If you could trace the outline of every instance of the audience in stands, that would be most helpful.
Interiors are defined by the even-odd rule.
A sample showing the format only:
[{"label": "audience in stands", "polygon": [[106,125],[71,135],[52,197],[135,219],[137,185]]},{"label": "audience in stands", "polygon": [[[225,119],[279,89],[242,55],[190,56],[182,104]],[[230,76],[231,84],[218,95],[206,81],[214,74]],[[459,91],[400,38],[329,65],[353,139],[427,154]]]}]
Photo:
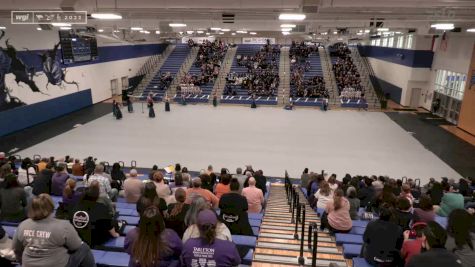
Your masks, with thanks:
[{"label": "audience in stands", "polygon": [[138,200],[136,206],[137,211],[140,215],[147,207],[154,206],[158,208],[162,213],[166,210],[167,210],[167,205],[165,200],[158,195],[156,187],[156,184],[152,182],[148,182],[144,184],[144,189],[142,194]]},{"label": "audience in stands", "polygon": [[400,254],[400,251],[402,247],[403,239],[403,233],[401,227],[391,221],[392,213],[392,207],[387,203],[383,203],[379,209],[379,219],[369,222],[363,235],[363,249],[362,253],[365,259],[371,264],[377,266],[380,264],[385,264],[388,266],[401,266],[402,262]]},{"label": "audience in stands", "polygon": [[54,204],[50,196],[46,194],[41,194],[37,197],[34,197],[28,212],[29,219],[22,222],[17,229],[13,239],[13,248],[18,262],[25,266],[33,267],[52,266],[70,267],[75,266],[95,266],[95,260],[89,248],[78,235],[73,226],[66,220],[60,220],[53,218]]},{"label": "audience in stands", "polygon": [[115,228],[115,223],[108,207],[104,204],[98,201],[100,196],[100,185],[98,181],[92,181],[90,184],[83,197],[73,209],[70,216],[70,221],[75,228],[82,240],[92,247],[102,244],[113,237],[120,237]]},{"label": "audience in stands", "polygon": [[217,198],[220,199],[222,195],[229,193],[231,191],[230,187],[231,177],[232,176],[226,173],[220,176],[220,180],[218,184],[216,186],[214,191]]},{"label": "audience in stands", "polygon": [[419,222],[414,224],[413,223],[411,230],[407,230],[403,232],[404,239],[403,244],[401,250],[401,256],[405,264],[407,264],[413,256],[420,254],[423,248],[423,244],[424,240],[423,236],[423,232],[427,225],[427,223],[423,222]]},{"label": "audience in stands", "polygon": [[62,196],[65,185],[69,177],[69,174],[67,173],[66,166],[64,163],[58,163],[55,168],[55,172],[52,177],[51,194],[55,196]]},{"label": "audience in stands", "polygon": [[25,186],[33,182],[37,172],[36,171],[35,166],[29,157],[23,159],[19,169],[18,170],[18,175],[17,179],[20,186]]},{"label": "audience in stands", "polygon": [[211,206],[212,207],[217,207],[219,202],[219,199],[210,191],[206,189],[201,188],[201,178],[194,178],[192,181],[192,187],[187,189],[186,193],[187,197],[186,203],[190,205],[194,196],[194,195],[198,195],[204,198]]},{"label": "audience in stands", "polygon": [[458,191],[458,185],[456,184],[446,184],[445,187],[444,191],[445,191],[441,200],[440,206],[441,207],[436,209],[436,214],[440,216],[447,217],[453,210],[458,209],[463,209],[464,207],[464,197]]},{"label": "audience in stands", "polygon": [[413,209],[413,222],[423,222],[427,223],[430,221],[434,221],[435,217],[435,214],[431,198],[427,195],[422,195],[419,199],[419,207]]},{"label": "audience in stands", "polygon": [[185,203],[186,197],[186,191],[181,188],[177,188],[174,193],[176,202],[168,205],[168,211],[165,217],[166,218],[165,223],[166,223],[166,227],[172,229],[178,234],[181,239],[186,229],[185,218],[188,211],[191,205]]},{"label": "audience in stands", "polygon": [[124,180],[123,185],[124,191],[124,196],[127,203],[137,203],[144,189],[144,183],[138,178],[138,174],[136,169],[131,169],[129,173],[129,177]]},{"label": "audience in stands", "polygon": [[99,183],[101,196],[108,197],[110,200],[115,201],[118,194],[118,190],[116,189],[111,187],[111,182],[106,173],[104,173],[104,165],[100,164],[97,164],[94,169],[94,173],[89,176],[86,180],[86,183],[89,187],[92,182],[96,181]]},{"label": "audience in stands", "polygon": [[350,205],[349,213],[352,220],[357,220],[359,217],[358,213],[360,206],[360,201],[357,197],[357,195],[355,187],[351,186],[347,188],[346,194],[348,201]]},{"label": "audience in stands", "polygon": [[[220,213],[219,217],[220,221],[224,223],[228,228],[232,234],[241,235],[248,235],[252,236],[253,232],[249,222],[247,211],[248,211],[248,203],[246,197],[242,196],[239,192],[239,183],[237,179],[233,178],[230,182],[230,192],[222,195],[219,202]],[[228,174],[223,177],[229,176]]]},{"label": "audience in stands", "polygon": [[239,184],[239,192],[241,193],[244,187],[245,181],[247,180],[247,176],[242,173],[242,168],[237,168],[236,170],[236,174],[232,175],[232,178],[236,178],[238,180]]},{"label": "audience in stands", "polygon": [[36,165],[38,169],[38,172],[40,172],[45,169],[48,163],[49,163],[49,159],[47,158],[41,158],[40,162],[37,164]]},{"label": "audience in stands", "polygon": [[26,217],[27,195],[24,189],[20,186],[16,176],[13,174],[7,174],[4,179],[4,188],[0,188],[0,215],[2,220],[12,222],[19,222],[23,221]]},{"label": "audience in stands", "polygon": [[[262,170],[257,170],[259,171],[254,172],[252,176],[253,176],[256,181],[256,187],[262,190],[264,196],[266,194],[267,190],[267,185],[266,187],[267,179],[264,175]],[[249,185],[248,182],[250,178],[248,178],[244,185],[244,187],[247,187]]]},{"label": "audience in stands", "polygon": [[470,267],[474,266],[475,262],[475,221],[474,216],[469,214],[466,210],[460,209],[454,209],[450,214],[448,218],[447,233],[447,240],[445,244],[446,249],[451,252],[455,254],[459,259],[464,267]]},{"label": "audience in stands", "polygon": [[35,179],[34,180],[32,186],[32,193],[37,196],[44,193],[49,194],[51,194],[52,180],[52,179],[54,172],[54,165],[50,163],[48,163],[39,173]]},{"label": "audience in stands", "polygon": [[372,201],[375,196],[375,191],[372,185],[372,180],[368,177],[365,176],[363,180],[364,180],[363,186],[360,189],[358,193],[358,198],[360,199],[360,203],[361,207],[366,207],[370,205]]},{"label": "audience in stands", "polygon": [[394,222],[399,225],[402,229],[404,231],[411,229],[410,228],[409,223],[413,220],[412,207],[410,201],[405,197],[398,197],[396,201],[396,207],[394,211]]},{"label": "audience in stands", "polygon": [[69,178],[66,182],[63,192],[62,197],[62,201],[63,205],[69,209],[74,207],[78,204],[84,193],[80,191],[75,189],[76,187],[76,180]]},{"label": "audience in stands", "polygon": [[351,230],[352,226],[352,220],[349,213],[350,209],[350,205],[348,200],[344,197],[344,193],[342,189],[336,189],[333,195],[333,199],[330,199],[326,204],[325,211],[321,217],[321,222],[320,229],[322,230],[326,228],[332,233],[347,233]]},{"label": "audience in stands", "polygon": [[215,213],[210,210],[203,210],[198,214],[196,227],[199,233],[184,241],[182,260],[183,265],[189,267],[198,266],[236,266],[240,264],[241,258],[235,245],[228,240],[223,240],[218,237],[218,227],[219,223]]},{"label": "audience in stands", "polygon": [[121,168],[120,164],[118,163],[114,163],[112,167],[111,176],[112,179],[111,184],[112,188],[116,188],[118,190],[122,189],[122,185],[126,177],[124,173]]},{"label": "audience in stands", "polygon": [[328,202],[332,200],[333,196],[333,192],[330,187],[329,183],[325,181],[322,181],[319,186],[318,190],[314,195],[317,202],[316,207],[322,209],[326,209],[327,205]]},{"label": "audience in stands", "polygon": [[256,182],[253,176],[248,181],[248,187],[246,187],[242,189],[242,196],[244,196],[247,202],[248,210],[249,212],[254,213],[260,213],[262,209],[265,199],[264,201],[264,196],[263,191],[256,187]]},{"label": "audience in stands", "polygon": [[165,228],[165,223],[162,214],[158,208],[154,206],[150,206],[143,211],[140,215],[140,221],[138,226],[128,232],[125,239],[124,245],[125,251],[131,256],[128,267],[137,267],[154,266],[158,267],[179,266],[179,261],[183,246],[180,238],[174,230]]},{"label": "audience in stands", "polygon": [[333,65],[333,69],[340,96],[343,99],[357,99],[361,98],[364,94],[362,92],[363,88],[361,82],[360,75],[350,56],[351,52],[345,44],[341,43],[337,43],[330,47],[330,56],[336,57],[336,61],[334,61]]},{"label": "audience in stands", "polygon": [[423,246],[427,251],[413,257],[411,259],[405,267],[449,267],[447,266],[456,267],[463,266],[457,256],[445,248],[447,237],[447,233],[445,229],[437,223],[432,221],[433,222],[429,222],[423,232]]},{"label": "audience in stands", "polygon": [[165,183],[163,174],[159,171],[155,171],[153,175],[151,181],[155,184],[156,188],[157,195],[161,198],[165,200],[167,200],[171,194],[172,192],[169,186]]},{"label": "audience in stands", "polygon": [[84,176],[84,166],[81,164],[79,159],[75,159],[74,164],[73,163],[71,170],[72,168],[72,175],[75,176]]}]

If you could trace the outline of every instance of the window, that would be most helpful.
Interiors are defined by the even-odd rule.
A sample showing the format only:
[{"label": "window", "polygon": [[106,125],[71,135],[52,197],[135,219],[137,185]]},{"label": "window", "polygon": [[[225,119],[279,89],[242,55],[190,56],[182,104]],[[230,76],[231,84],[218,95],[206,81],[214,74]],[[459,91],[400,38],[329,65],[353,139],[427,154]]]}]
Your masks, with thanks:
[{"label": "window", "polygon": [[371,45],[374,46],[376,45],[376,40],[374,39],[372,40],[371,41]]},{"label": "window", "polygon": [[398,36],[397,39],[397,48],[403,48],[404,40],[404,36]]},{"label": "window", "polygon": [[375,45],[378,46],[380,46],[380,40],[382,39],[376,39]]},{"label": "window", "polygon": [[383,38],[382,41],[382,46],[385,47],[388,45],[388,39],[387,38]]},{"label": "window", "polygon": [[408,49],[412,49],[413,43],[413,35],[408,35],[407,37],[406,44],[406,48]]},{"label": "window", "polygon": [[388,37],[388,45],[386,46],[390,47],[393,47],[394,45],[394,37],[390,37],[389,39]]},{"label": "window", "polygon": [[436,73],[435,85],[435,89],[438,93],[455,98],[462,101],[466,83],[466,74],[458,73],[450,71],[444,70],[437,70]]}]

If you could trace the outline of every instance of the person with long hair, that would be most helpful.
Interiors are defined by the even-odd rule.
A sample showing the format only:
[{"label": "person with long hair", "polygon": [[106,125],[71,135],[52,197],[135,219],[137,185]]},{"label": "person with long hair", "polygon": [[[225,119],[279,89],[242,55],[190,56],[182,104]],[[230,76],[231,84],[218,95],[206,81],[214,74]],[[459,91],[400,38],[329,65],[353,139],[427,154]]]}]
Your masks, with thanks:
[{"label": "person with long hair", "polygon": [[42,194],[33,198],[29,207],[28,214],[29,219],[22,222],[18,227],[13,238],[13,248],[18,262],[24,266],[34,267],[51,266],[65,267],[80,266],[95,266],[94,258],[89,247],[80,238],[72,225],[66,220],[60,220],[51,216],[54,211],[54,204],[50,196],[46,194]]},{"label": "person with long hair", "polygon": [[151,206],[154,206],[158,208],[162,213],[163,215],[163,211],[167,210],[167,207],[166,202],[162,197],[161,199],[157,193],[157,192],[155,183],[151,182],[147,182],[144,187],[143,193],[137,202],[136,208],[138,213],[140,214],[147,208]]},{"label": "person with long hair", "polygon": [[5,187],[0,189],[0,219],[11,222],[19,222],[23,221],[26,217],[27,195],[24,189],[20,186],[16,176],[13,174],[7,174],[4,180]]},{"label": "person with long hair", "polygon": [[330,187],[330,186],[326,181],[322,181],[320,184],[319,188],[315,194],[314,195],[317,202],[317,208],[320,208],[325,209],[327,205],[327,204],[333,197],[333,192]]},{"label": "person with long hair", "polygon": [[159,171],[155,171],[153,174],[151,181],[155,184],[157,193],[159,197],[165,200],[167,200],[170,196],[172,192],[168,184],[165,183],[163,173]]},{"label": "person with long hair", "polygon": [[69,175],[66,169],[66,165],[63,163],[59,163],[55,168],[55,172],[52,177],[51,194],[55,196],[61,196],[63,192],[67,179],[68,181]]},{"label": "person with long hair", "polygon": [[462,263],[463,267],[470,267],[474,266],[475,262],[475,224],[474,217],[465,210],[461,209],[454,209],[450,214],[448,218],[447,232],[448,234],[447,240],[445,244],[446,249],[452,252],[459,258]]},{"label": "person with long hair", "polygon": [[76,180],[69,178],[66,182],[63,192],[63,196],[62,200],[64,204],[72,207],[76,205],[82,197],[83,193],[77,190],[75,190],[76,186]]},{"label": "person with long hair", "polygon": [[355,187],[351,186],[349,186],[346,191],[348,202],[349,200],[350,208],[349,212],[352,220],[357,220],[359,216],[358,217],[358,213],[360,206],[360,201],[357,197],[357,193]]},{"label": "person with long hair", "polygon": [[322,215],[320,229],[327,228],[333,233],[347,233],[351,230],[352,226],[352,222],[349,211],[350,211],[350,205],[348,200],[344,196],[343,190],[338,188],[334,191],[333,199],[327,202],[324,214]]},{"label": "person with long hair", "polygon": [[235,244],[230,241],[220,239],[217,235],[218,220],[215,213],[208,209],[200,212],[197,219],[197,227],[199,230],[199,234],[197,237],[191,238],[184,243],[183,251],[181,256],[183,265],[187,267],[197,266],[196,263],[199,262],[203,266],[213,266],[228,267],[240,265],[241,259]]},{"label": "person with long hair", "polygon": [[186,191],[182,188],[177,188],[174,194],[175,195],[176,203],[169,204],[165,222],[167,227],[168,228],[173,229],[182,239],[183,234],[186,229],[185,221],[185,217],[191,205],[185,203],[186,197]]},{"label": "person with long hair", "polygon": [[173,230],[165,228],[165,224],[163,218],[159,209],[154,206],[150,206],[143,211],[140,215],[140,221],[138,226],[128,232],[125,238],[124,246],[125,250],[130,256],[129,267],[156,267],[179,266],[179,260],[182,250],[182,243],[180,238]]},{"label": "person with long hair", "polygon": [[111,179],[112,177],[111,186],[113,188],[117,188],[115,189],[120,190],[124,181],[126,178],[126,177],[119,163],[117,163],[117,162],[113,164],[111,172]]}]

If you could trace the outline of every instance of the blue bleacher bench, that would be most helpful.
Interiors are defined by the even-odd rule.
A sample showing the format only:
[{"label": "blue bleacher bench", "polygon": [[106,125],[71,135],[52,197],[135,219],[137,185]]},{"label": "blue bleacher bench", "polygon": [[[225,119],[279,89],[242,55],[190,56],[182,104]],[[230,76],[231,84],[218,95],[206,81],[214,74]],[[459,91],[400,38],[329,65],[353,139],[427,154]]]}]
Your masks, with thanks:
[{"label": "blue bleacher bench", "polygon": [[353,258],[353,267],[374,267],[368,263],[364,258]]},{"label": "blue bleacher bench", "polygon": [[130,259],[130,257],[127,253],[119,252],[115,252],[96,250],[92,250],[96,263],[96,264],[114,267],[127,267]]},{"label": "blue bleacher bench", "polygon": [[242,258],[241,263],[245,265],[252,265],[254,250],[252,249],[250,249],[246,255]]},{"label": "blue bleacher bench", "polygon": [[336,233],[335,236],[335,241],[337,245],[348,244],[363,244],[363,239],[361,235],[350,234],[346,234]]},{"label": "blue bleacher bench", "polygon": [[351,259],[357,257],[361,254],[362,245],[352,244],[343,244],[343,254],[346,259]]},{"label": "blue bleacher bench", "polygon": [[258,239],[254,236],[235,235],[232,235],[232,239],[234,243],[238,246],[248,247],[251,248],[255,248],[257,240]]},{"label": "blue bleacher bench", "polygon": [[128,225],[138,225],[139,221],[139,217],[135,216],[121,216],[123,215],[117,217],[118,220],[122,220],[126,221]]},{"label": "blue bleacher bench", "polygon": [[350,234],[363,235],[366,229],[366,227],[353,226],[350,232],[348,233]]},{"label": "blue bleacher bench", "polygon": [[368,225],[369,221],[365,220],[353,220],[352,222],[352,226],[355,227],[366,227]]}]

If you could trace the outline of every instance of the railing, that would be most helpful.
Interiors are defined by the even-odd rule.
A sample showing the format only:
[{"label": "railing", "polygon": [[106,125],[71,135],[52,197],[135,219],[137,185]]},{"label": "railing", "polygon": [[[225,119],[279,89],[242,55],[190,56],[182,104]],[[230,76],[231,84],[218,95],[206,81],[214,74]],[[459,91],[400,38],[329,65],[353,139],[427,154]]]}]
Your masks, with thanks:
[{"label": "railing", "polygon": [[378,84],[376,88],[371,80],[371,76],[375,77],[374,71],[371,66],[366,57],[362,57],[358,51],[357,47],[351,47],[350,49],[353,62],[359,71],[362,84],[366,90],[365,91],[366,94],[374,98],[374,106],[376,107],[380,105],[383,94],[382,90]]}]

